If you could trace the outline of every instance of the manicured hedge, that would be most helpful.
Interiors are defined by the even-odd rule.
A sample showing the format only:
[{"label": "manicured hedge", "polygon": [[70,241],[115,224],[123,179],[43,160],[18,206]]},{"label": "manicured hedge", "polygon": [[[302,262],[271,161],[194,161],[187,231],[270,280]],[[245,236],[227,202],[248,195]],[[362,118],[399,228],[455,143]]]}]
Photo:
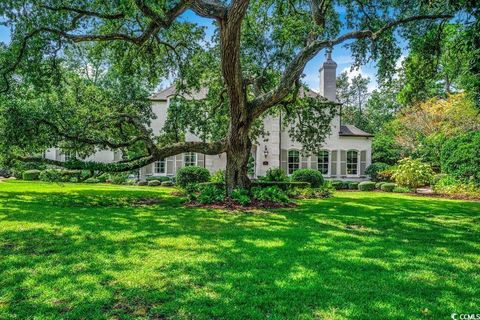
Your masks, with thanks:
[{"label": "manicured hedge", "polygon": [[167,187],[171,187],[175,185],[174,184],[172,181],[163,181],[162,183],[161,181],[161,186]]},{"label": "manicured hedge", "polygon": [[361,191],[373,191],[375,188],[375,182],[369,181],[363,181],[358,184],[358,189]]},{"label": "manicured hedge", "polygon": [[381,186],[387,182],[383,182],[383,181],[381,182],[377,182],[375,185],[375,189],[381,190]]},{"label": "manicured hedge", "polygon": [[385,183],[381,186],[381,190],[387,192],[393,192],[393,191],[397,185],[394,183]]},{"label": "manicured hedge", "polygon": [[150,186],[154,187],[156,186],[160,186],[161,184],[161,182],[157,180],[150,180],[152,181],[147,181],[149,187]]},{"label": "manicured hedge", "polygon": [[145,179],[148,181],[161,181],[159,182],[171,181],[171,178],[166,176],[150,176]]},{"label": "manicured hedge", "polygon": [[195,166],[189,166],[180,169],[177,171],[176,180],[177,185],[184,188],[188,185],[192,184],[196,184],[210,181],[210,172],[206,168]]},{"label": "manicured hedge", "polygon": [[359,182],[357,182],[351,181],[353,182],[348,182],[348,189],[353,190],[357,190],[358,188]]},{"label": "manicured hedge", "polygon": [[322,175],[319,171],[311,169],[299,169],[294,172],[291,177],[292,181],[297,182],[308,182],[312,188],[317,188],[323,185],[324,181],[324,179]]},{"label": "manicured hedge", "polygon": [[22,179],[25,180],[30,181],[39,180],[40,175],[41,171],[39,170],[26,170],[28,171],[24,171],[22,175]]}]

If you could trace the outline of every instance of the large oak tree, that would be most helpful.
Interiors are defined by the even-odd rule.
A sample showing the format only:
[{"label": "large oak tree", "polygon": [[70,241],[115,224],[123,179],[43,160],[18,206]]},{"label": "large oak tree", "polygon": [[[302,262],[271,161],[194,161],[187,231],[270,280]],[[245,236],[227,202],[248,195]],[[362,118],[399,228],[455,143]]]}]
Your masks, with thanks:
[{"label": "large oak tree", "polygon": [[[0,48],[1,88],[1,106],[0,129],[3,135],[1,146],[4,153],[29,161],[47,161],[40,158],[26,156],[52,146],[68,147],[82,155],[87,155],[97,148],[121,149],[132,156],[120,163],[108,165],[77,160],[61,163],[52,160],[48,163],[80,169],[123,171],[137,169],[162,158],[189,151],[207,154],[227,153],[226,179],[228,187],[248,187],[247,166],[253,139],[262,134],[261,119],[268,113],[283,112],[287,122],[294,124],[290,129],[293,136],[304,144],[306,151],[314,151],[319,148],[328,132],[332,111],[331,104],[319,98],[303,94],[302,74],[306,64],[322,50],[345,44],[350,47],[357,66],[371,60],[377,61],[380,82],[387,79],[392,73],[401,51],[397,42],[402,35],[404,39],[421,36],[452,16],[462,6],[450,7],[448,1],[388,0],[369,1],[359,0],[120,0],[111,1],[89,0],[26,0],[7,0],[0,3],[0,16],[4,16],[3,23],[12,29],[12,43]],[[175,78],[178,97],[172,101],[166,126],[160,137],[155,137],[148,126],[152,114],[148,96],[161,81]],[[210,40],[207,31],[192,19],[187,19],[192,13],[201,17],[211,19],[216,30]],[[184,131],[194,132],[203,139],[198,142],[185,142]],[[187,99],[203,88],[208,89],[202,100]]]}]

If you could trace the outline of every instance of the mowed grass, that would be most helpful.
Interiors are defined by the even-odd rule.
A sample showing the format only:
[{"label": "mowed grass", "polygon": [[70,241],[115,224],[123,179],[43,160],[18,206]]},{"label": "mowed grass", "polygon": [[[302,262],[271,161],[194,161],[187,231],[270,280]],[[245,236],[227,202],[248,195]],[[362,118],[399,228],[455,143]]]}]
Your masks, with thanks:
[{"label": "mowed grass", "polygon": [[[350,192],[338,193],[332,199],[303,201],[295,208],[268,211],[236,212],[182,207],[181,200],[171,195],[171,189],[69,184],[65,185],[8,181],[0,183],[0,319],[449,319],[452,313],[480,313],[480,203],[416,197],[395,194]],[[158,198],[160,203],[142,206],[143,200]]]}]

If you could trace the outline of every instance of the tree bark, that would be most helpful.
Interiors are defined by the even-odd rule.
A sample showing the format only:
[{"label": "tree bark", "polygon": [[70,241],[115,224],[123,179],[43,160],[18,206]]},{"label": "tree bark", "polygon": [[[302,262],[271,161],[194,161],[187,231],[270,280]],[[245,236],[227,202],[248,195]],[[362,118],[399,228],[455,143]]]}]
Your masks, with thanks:
[{"label": "tree bark", "polygon": [[227,195],[230,195],[234,188],[242,188],[249,189],[251,185],[251,182],[248,176],[248,162],[250,155],[252,144],[249,134],[249,126],[244,125],[242,126],[236,125],[234,126],[230,126],[229,137],[227,144],[227,161],[225,178],[226,182],[226,189]]}]

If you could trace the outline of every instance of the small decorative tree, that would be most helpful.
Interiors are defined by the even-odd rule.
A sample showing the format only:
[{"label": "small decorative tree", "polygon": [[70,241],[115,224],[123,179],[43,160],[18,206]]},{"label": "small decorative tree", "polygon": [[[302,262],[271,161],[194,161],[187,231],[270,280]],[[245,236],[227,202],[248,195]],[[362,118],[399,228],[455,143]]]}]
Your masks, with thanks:
[{"label": "small decorative tree", "polygon": [[433,175],[433,171],[430,165],[423,163],[418,159],[413,159],[409,157],[403,159],[398,162],[398,166],[394,173],[392,177],[398,185],[405,187],[411,188],[416,192],[417,187],[424,185],[428,183]]}]

